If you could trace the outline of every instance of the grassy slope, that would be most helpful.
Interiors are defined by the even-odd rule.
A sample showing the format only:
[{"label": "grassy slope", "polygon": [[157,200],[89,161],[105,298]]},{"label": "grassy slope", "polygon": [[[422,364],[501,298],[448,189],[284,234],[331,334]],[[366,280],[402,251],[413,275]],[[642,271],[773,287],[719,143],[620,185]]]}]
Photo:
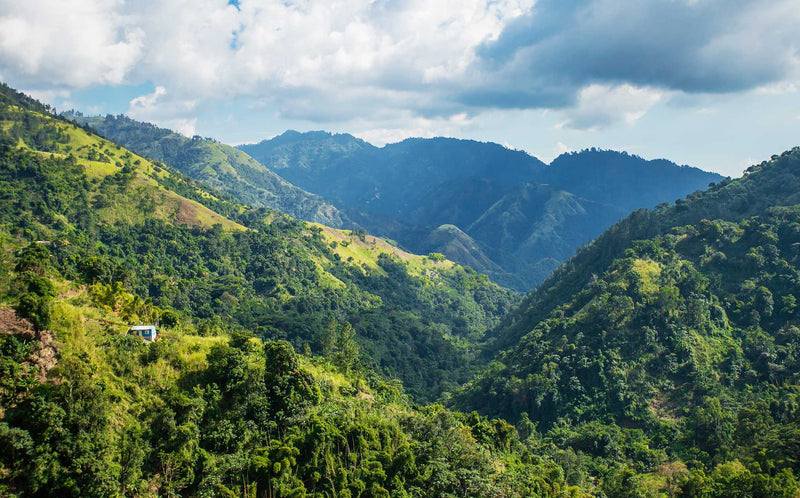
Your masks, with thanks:
[{"label": "grassy slope", "polygon": [[340,230],[318,225],[313,225],[322,229],[322,233],[325,239],[332,247],[334,252],[342,259],[359,266],[364,265],[371,269],[381,272],[378,260],[381,255],[385,255],[397,258],[405,262],[410,274],[417,277],[432,276],[439,269],[453,269],[456,265],[451,261],[446,260],[436,261],[426,256],[416,255],[405,251],[393,245],[385,239],[364,234],[360,236],[354,231]]},{"label": "grassy slope", "polygon": [[[120,191],[110,201],[110,205],[100,209],[102,220],[111,223],[119,221],[130,223],[139,223],[152,216],[168,221],[194,226],[210,227],[217,223],[229,230],[243,230],[244,227],[211,210],[197,201],[183,197],[161,186],[160,182],[175,177],[175,173],[96,135],[89,133],[73,124],[59,120],[53,116],[23,109],[15,106],[8,106],[5,118],[0,123],[8,129],[17,121],[32,117],[40,121],[40,125],[61,136],[48,151],[38,150],[36,145],[20,141],[20,148],[48,157],[66,158],[72,156],[82,166],[93,187],[92,194],[97,195],[103,180],[128,167],[133,171],[133,188]],[[192,187],[196,194],[202,198],[219,201],[214,195],[198,187]],[[152,212],[145,212],[141,207],[151,201],[155,208]]]},{"label": "grassy slope", "polygon": [[[422,399],[431,399],[463,379],[483,334],[519,297],[454,264],[405,253],[378,239],[329,229],[318,225],[305,225],[277,212],[250,211],[160,163],[151,162],[81,128],[36,109],[14,104],[4,107],[1,121],[11,137],[21,136],[22,149],[14,147],[8,164],[22,161],[25,153],[59,161],[72,157],[81,171],[69,181],[81,181],[86,193],[82,231],[103,236],[103,244],[71,249],[78,253],[68,271],[84,271],[87,263],[74,262],[98,256],[144,297],[188,314],[221,314],[232,323],[250,328],[269,337],[285,337],[298,346],[309,343],[317,351],[321,346],[326,324],[332,321],[358,321],[359,337],[365,349],[364,361],[373,361],[382,371],[409,381],[408,390]],[[230,215],[266,234],[234,238],[235,250],[229,237],[149,226],[153,218],[172,224],[209,228],[216,224],[238,233],[244,228],[219,213]],[[73,203],[68,194],[55,201],[45,200],[44,211],[60,209]],[[61,240],[60,229],[48,226],[40,238]],[[13,176],[28,173],[8,172],[12,196],[22,195]],[[412,349],[407,355],[395,355],[397,345]],[[41,229],[50,224],[34,218],[29,220]],[[307,261],[313,263],[313,275],[308,271]],[[193,196],[198,201],[186,199],[179,193]],[[60,214],[68,226],[75,223]],[[52,190],[69,191],[53,184]],[[438,375],[426,374],[433,367]]]},{"label": "grassy slope", "polygon": [[280,210],[298,219],[314,221],[337,227],[353,225],[334,207],[318,196],[309,193],[287,182],[240,150],[213,140],[197,137],[189,138],[165,129],[158,128],[151,124],[135,121],[123,116],[113,117],[92,116],[88,117],[65,113],[66,118],[91,127],[103,135],[147,157],[162,161],[179,170],[188,176],[234,196],[243,202],[253,206]]}]

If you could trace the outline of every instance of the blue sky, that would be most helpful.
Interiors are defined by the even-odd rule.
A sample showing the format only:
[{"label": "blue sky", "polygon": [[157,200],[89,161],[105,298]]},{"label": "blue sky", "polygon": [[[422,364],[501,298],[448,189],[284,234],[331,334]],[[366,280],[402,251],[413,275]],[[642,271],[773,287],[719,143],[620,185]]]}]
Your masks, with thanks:
[{"label": "blue sky", "polygon": [[800,0],[791,0],[471,0],[342,0],[335,2],[316,0],[127,0],[0,0],[0,79],[62,109],[75,108],[86,113],[123,113],[186,133],[213,137],[228,143],[254,142],[291,129],[348,132],[379,145],[412,136],[450,136],[498,142],[549,160],[564,151],[595,147],[625,150],[649,158],[661,157],[738,177],[746,166],[800,144]]}]

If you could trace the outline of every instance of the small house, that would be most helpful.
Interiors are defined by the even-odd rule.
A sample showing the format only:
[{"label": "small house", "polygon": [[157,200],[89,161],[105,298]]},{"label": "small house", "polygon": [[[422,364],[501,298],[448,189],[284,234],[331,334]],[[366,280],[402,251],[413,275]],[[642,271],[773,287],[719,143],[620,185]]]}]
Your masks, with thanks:
[{"label": "small house", "polygon": [[156,327],[153,325],[137,325],[131,327],[128,331],[128,333],[136,336],[141,338],[147,342],[151,342],[156,340],[157,334]]}]

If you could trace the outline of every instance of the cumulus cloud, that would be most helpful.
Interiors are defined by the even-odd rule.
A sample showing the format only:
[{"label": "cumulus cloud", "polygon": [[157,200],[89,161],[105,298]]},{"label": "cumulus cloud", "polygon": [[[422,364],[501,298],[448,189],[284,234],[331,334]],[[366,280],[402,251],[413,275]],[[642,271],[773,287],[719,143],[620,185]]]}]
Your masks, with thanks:
[{"label": "cumulus cloud", "polygon": [[534,0],[410,0],[399,2],[384,0],[344,0],[332,3],[322,0],[272,1],[243,0],[232,4],[224,0],[143,0],[131,3],[120,0],[33,0],[29,2],[0,1],[0,72],[16,81],[32,81],[74,88],[105,84],[151,82],[169,89],[169,98],[202,99],[250,98],[270,102],[287,118],[339,119],[344,113],[356,116],[393,110],[415,110],[422,114],[453,114],[448,95],[475,61],[475,47],[498,36],[508,21],[531,9]]},{"label": "cumulus cloud", "polygon": [[545,99],[550,95],[552,107],[574,102],[582,89],[591,84],[628,84],[638,87],[652,87],[691,93],[719,93],[745,91],[798,76],[800,35],[796,28],[800,15],[796,0],[727,0],[685,1],[644,0],[636,2],[623,2],[619,0],[583,0],[571,2],[540,0],[532,12],[511,22],[496,40],[485,43],[479,51],[481,72],[486,75],[485,83],[466,95],[486,95],[481,103],[488,105],[513,105],[534,95]]},{"label": "cumulus cloud", "polygon": [[[154,83],[163,90],[131,103],[131,111],[141,118],[192,120],[192,111],[208,102],[239,99],[269,108],[285,118],[334,122],[372,120],[365,129],[380,130],[396,117],[409,116],[434,128],[460,114],[471,116],[490,108],[552,108],[566,110],[565,126],[583,129],[634,121],[665,95],[738,92],[759,88],[786,88],[797,82],[800,13],[795,0],[642,0],[636,3],[619,0],[404,0],[239,0],[139,0],[134,2],[119,0],[0,0],[0,74],[27,87],[45,90],[85,88],[97,85]],[[418,124],[405,124],[405,130],[418,130]]]},{"label": "cumulus cloud", "polygon": [[408,112],[402,112],[391,120],[383,122],[377,126],[373,123],[354,124],[355,130],[352,134],[357,137],[378,146],[382,146],[388,143],[395,143],[409,137],[431,138],[441,136],[452,136],[472,125],[472,120],[465,112],[450,116],[431,119],[419,116],[415,116]]},{"label": "cumulus cloud", "polygon": [[576,104],[572,107],[564,111],[568,119],[559,126],[581,130],[590,130],[620,122],[631,125],[639,119],[652,107],[664,97],[664,91],[647,88],[639,88],[626,84],[616,86],[593,84],[582,89],[579,93]]},{"label": "cumulus cloud", "polygon": [[190,137],[196,134],[197,118],[192,116],[196,106],[196,102],[192,100],[185,100],[170,98],[169,93],[165,87],[157,86],[152,93],[135,98],[130,101],[126,114],[135,119],[148,122],[152,122]]},{"label": "cumulus cloud", "polygon": [[134,24],[131,19],[121,12],[122,0],[76,0],[68,2],[47,0],[0,0],[0,67],[4,76],[37,88],[51,87],[82,88],[92,85],[123,83],[135,63],[139,60],[145,42],[142,29]]},{"label": "cumulus cloud", "polygon": [[130,73],[141,80],[150,79],[168,88],[171,96],[198,100],[239,98],[257,100],[276,109],[285,118],[331,121],[367,115],[381,119],[381,114],[412,109],[421,115],[451,115],[463,107],[446,96],[475,60],[474,48],[499,35],[508,20],[529,10],[534,0],[413,0],[394,2],[385,0],[301,1],[242,1],[233,6],[222,0],[173,0],[169,2],[146,0],[124,6],[125,17],[136,19],[147,41],[140,62]]}]

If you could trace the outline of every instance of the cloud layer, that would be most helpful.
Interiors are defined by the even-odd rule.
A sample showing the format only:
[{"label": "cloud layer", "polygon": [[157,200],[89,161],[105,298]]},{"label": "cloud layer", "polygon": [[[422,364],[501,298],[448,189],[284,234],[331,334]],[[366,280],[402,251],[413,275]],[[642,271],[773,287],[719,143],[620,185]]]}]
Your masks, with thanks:
[{"label": "cloud layer", "polygon": [[570,2],[555,0],[540,0],[531,12],[510,22],[498,39],[484,44],[479,51],[481,72],[487,80],[478,89],[487,89],[488,98],[471,103],[489,105],[525,105],[557,106],[574,102],[581,89],[593,84],[627,85],[680,91],[690,93],[722,93],[743,91],[797,77],[800,33],[796,28],[800,15],[796,0],[703,0],[687,1],[645,0],[634,2],[615,0],[585,0]]},{"label": "cloud layer", "polygon": [[567,2],[556,0],[340,0],[237,1],[215,0],[73,0],[0,0],[0,76],[39,91],[90,88],[96,85],[154,83],[158,90],[131,103],[131,112],[143,119],[173,120],[188,127],[198,106],[205,102],[238,99],[273,110],[284,117],[318,122],[359,120],[388,135],[400,116],[424,123],[469,122],[469,117],[490,108],[559,109],[564,115],[563,127],[587,129],[635,121],[668,95],[733,93],[797,83],[800,45],[800,11],[795,0],[579,0]]}]

